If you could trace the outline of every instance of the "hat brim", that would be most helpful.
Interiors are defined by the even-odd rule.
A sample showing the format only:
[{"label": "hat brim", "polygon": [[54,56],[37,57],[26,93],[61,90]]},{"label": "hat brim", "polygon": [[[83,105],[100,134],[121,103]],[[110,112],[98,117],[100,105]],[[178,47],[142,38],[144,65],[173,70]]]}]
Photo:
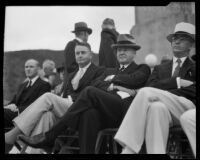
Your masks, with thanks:
[{"label": "hat brim", "polygon": [[139,50],[141,47],[142,46],[131,44],[113,44],[112,47],[114,49],[121,47],[132,48],[136,49],[134,50]]},{"label": "hat brim", "polygon": [[169,42],[172,42],[172,37],[175,35],[180,35],[178,34],[186,35],[190,37],[195,41],[195,35],[194,34],[184,33],[173,33],[175,34],[170,34],[166,37]]},{"label": "hat brim", "polygon": [[90,28],[81,28],[83,29],[78,29],[71,32],[74,33],[81,31],[85,31],[88,32],[89,36],[92,32],[92,29]]}]

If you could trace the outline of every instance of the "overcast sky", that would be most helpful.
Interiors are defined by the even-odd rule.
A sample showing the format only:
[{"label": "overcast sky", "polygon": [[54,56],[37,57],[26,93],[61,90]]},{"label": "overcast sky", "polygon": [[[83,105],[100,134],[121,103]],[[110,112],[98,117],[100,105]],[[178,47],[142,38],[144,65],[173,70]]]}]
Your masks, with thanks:
[{"label": "overcast sky", "polygon": [[105,7],[73,6],[46,6],[48,7],[40,6],[31,7],[27,6],[22,7],[18,6],[16,7],[6,7],[5,30],[5,36],[4,51],[11,51],[27,49],[44,49],[63,50],[68,41],[74,39],[75,35],[70,31],[73,31],[75,22],[84,21],[88,24],[88,27],[92,28],[93,32],[89,37],[89,42],[92,47],[92,49],[96,54],[99,50],[101,28],[102,21],[106,18],[113,18],[115,22],[118,33],[129,33],[131,28],[135,23],[135,12],[134,7]]}]

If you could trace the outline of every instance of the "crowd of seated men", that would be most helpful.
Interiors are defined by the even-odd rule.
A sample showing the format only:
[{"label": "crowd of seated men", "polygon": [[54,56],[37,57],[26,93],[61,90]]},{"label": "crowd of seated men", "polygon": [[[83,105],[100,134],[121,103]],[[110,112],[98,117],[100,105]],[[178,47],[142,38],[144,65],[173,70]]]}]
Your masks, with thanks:
[{"label": "crowd of seated men", "polygon": [[[119,128],[113,139],[123,148],[121,154],[135,154],[139,153],[144,142],[144,140],[147,154],[166,154],[166,150],[170,126],[180,125],[188,138],[194,155],[196,158],[196,70],[195,59],[191,60],[190,53],[195,44],[195,28],[192,24],[183,22],[176,24],[174,32],[168,35],[167,39],[171,45],[171,49],[173,54],[172,59],[152,67],[146,64],[136,64],[135,59],[141,46],[137,44],[134,37],[129,34],[118,34],[116,42],[109,44],[109,55],[111,50],[116,56],[116,67],[108,68],[105,64],[97,66],[92,63],[92,53],[91,46],[87,43],[88,37],[92,32],[85,22],[77,22],[74,31],[76,38],[68,43],[65,49],[65,53],[66,63],[58,71],[62,80],[61,84],[52,92],[49,83],[39,78],[38,74],[39,64],[37,60],[29,59],[25,64],[25,71],[27,78],[20,86],[14,99],[10,104],[4,107],[4,113],[5,127],[12,126],[10,130],[5,133],[5,153],[9,153],[15,142],[19,141],[28,146],[28,153],[51,153],[57,137],[67,129],[71,129],[79,132],[78,141],[80,148],[80,154],[95,154],[95,149],[96,141],[99,131],[108,128]],[[114,25],[113,19],[106,19],[107,26]],[[116,30],[113,26],[107,30]]]}]

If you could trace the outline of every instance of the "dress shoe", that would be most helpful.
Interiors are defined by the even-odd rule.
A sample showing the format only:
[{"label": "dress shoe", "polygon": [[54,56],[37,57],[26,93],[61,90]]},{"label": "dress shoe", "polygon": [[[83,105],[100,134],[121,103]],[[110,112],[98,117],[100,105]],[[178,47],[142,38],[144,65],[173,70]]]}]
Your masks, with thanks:
[{"label": "dress shoe", "polygon": [[9,144],[5,143],[5,154],[9,154],[9,153],[13,146],[13,144]]},{"label": "dress shoe", "polygon": [[42,133],[37,135],[36,135],[32,137],[30,137],[23,135],[19,135],[18,138],[20,140],[26,144],[34,148],[41,148],[45,150],[46,152],[50,153],[52,152],[53,144],[54,146],[54,141],[48,141],[45,136],[46,135]]}]

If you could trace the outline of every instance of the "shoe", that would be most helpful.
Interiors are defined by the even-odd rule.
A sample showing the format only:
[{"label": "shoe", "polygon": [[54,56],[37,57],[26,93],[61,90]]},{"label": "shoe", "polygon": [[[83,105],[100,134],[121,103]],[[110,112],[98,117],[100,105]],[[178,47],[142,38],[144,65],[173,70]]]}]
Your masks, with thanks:
[{"label": "shoe", "polygon": [[5,154],[9,154],[9,153],[11,150],[13,146],[13,144],[9,144],[5,143]]},{"label": "shoe", "polygon": [[32,137],[30,137],[23,135],[19,135],[18,138],[20,140],[24,143],[34,148],[41,148],[45,150],[45,151],[49,153],[50,152],[51,154],[54,143],[54,141],[52,142],[53,141],[48,141],[44,134],[42,133],[37,135],[36,135]]}]

